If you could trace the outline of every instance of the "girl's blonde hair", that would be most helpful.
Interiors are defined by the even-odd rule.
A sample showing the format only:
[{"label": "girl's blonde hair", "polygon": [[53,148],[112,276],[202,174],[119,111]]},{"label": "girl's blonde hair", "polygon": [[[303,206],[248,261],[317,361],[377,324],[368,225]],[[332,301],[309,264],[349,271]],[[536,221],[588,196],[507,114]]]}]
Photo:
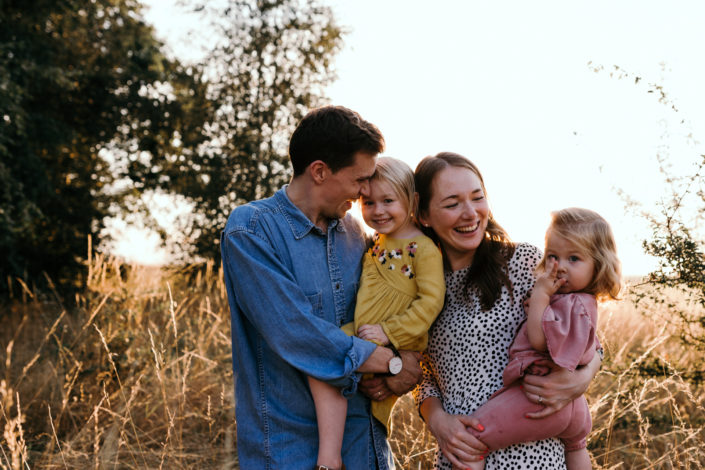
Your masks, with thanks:
[{"label": "girl's blonde hair", "polygon": [[[611,228],[605,219],[595,212],[587,209],[577,208],[568,208],[551,213],[551,220],[546,237],[551,232],[564,238],[572,244],[584,255],[592,258],[595,266],[592,282],[586,287],[585,292],[593,294],[600,300],[617,299],[622,288],[621,269],[621,264],[617,256],[616,245]],[[544,255],[536,270],[545,271],[546,259]]]},{"label": "girl's blonde hair", "polygon": [[375,172],[370,181],[384,181],[391,185],[393,190],[398,198],[407,205],[407,214],[411,219],[415,211],[415,193],[414,174],[412,169],[404,162],[398,159],[390,157],[380,157],[377,161]]}]

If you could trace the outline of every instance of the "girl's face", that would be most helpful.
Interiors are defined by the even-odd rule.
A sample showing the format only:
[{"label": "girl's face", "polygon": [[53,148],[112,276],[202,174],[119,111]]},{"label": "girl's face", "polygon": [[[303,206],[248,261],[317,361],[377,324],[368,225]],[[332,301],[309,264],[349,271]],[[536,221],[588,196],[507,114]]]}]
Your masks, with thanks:
[{"label": "girl's face", "polygon": [[572,243],[567,239],[549,230],[547,234],[545,255],[547,262],[554,262],[558,264],[557,277],[560,279],[565,279],[566,283],[558,290],[558,293],[571,293],[584,291],[592,282],[595,270],[594,260],[591,256],[587,256]]},{"label": "girl's face", "polygon": [[478,176],[468,168],[448,166],[436,174],[432,182],[431,195],[426,213],[420,215],[421,223],[431,227],[439,238],[445,255],[453,271],[468,267],[472,262],[475,252],[484,238],[489,218],[489,205],[485,196],[482,184]]},{"label": "girl's face", "polygon": [[380,180],[370,180],[369,195],[363,195],[361,198],[361,210],[362,216],[367,225],[374,229],[377,233],[384,234],[390,237],[396,237],[403,238],[404,232],[409,228],[411,220],[408,205],[405,201],[399,198],[393,188],[388,182]]}]

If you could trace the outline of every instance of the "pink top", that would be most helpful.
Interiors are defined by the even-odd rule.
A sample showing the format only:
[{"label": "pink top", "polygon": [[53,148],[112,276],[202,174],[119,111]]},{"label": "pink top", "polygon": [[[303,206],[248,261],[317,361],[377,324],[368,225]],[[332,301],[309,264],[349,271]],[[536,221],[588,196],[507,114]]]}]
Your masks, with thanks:
[{"label": "pink top", "polygon": [[[533,349],[530,344],[527,331],[526,322],[522,324],[509,351],[509,362],[503,373],[503,381],[505,387],[523,376],[527,368],[540,359],[549,359],[559,366],[572,371],[579,365],[585,365],[591,361],[596,350],[600,345],[596,335],[597,315],[597,302],[593,295],[582,293],[552,295],[549,304],[543,314],[542,325],[547,344],[548,352],[540,352]],[[531,373],[542,375],[549,371],[531,369]]]}]

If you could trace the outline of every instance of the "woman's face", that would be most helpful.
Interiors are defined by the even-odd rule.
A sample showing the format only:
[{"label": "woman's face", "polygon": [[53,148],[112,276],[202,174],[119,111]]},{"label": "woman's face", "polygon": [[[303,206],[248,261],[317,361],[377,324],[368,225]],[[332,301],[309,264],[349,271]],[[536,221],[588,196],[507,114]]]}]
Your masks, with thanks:
[{"label": "woman's face", "polygon": [[484,238],[489,216],[489,206],[480,180],[476,174],[468,168],[448,166],[435,175],[432,183],[430,200],[427,213],[420,214],[421,223],[432,228],[440,239],[442,247],[453,271],[464,268],[471,264],[476,250]]}]

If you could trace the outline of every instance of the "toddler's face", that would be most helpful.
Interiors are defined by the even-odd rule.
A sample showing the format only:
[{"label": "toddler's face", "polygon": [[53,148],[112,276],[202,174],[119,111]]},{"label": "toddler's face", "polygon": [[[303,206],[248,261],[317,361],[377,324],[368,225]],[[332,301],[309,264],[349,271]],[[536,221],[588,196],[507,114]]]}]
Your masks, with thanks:
[{"label": "toddler's face", "polygon": [[397,196],[391,184],[385,181],[379,180],[372,180],[370,183],[369,196],[363,195],[361,199],[361,210],[363,218],[367,224],[377,232],[393,237],[398,234],[401,230],[407,227],[410,221],[407,204]]},{"label": "toddler's face", "polygon": [[557,263],[557,277],[560,279],[565,279],[566,283],[559,289],[558,293],[568,293],[584,291],[592,281],[594,274],[595,267],[593,258],[577,248],[571,241],[561,236],[549,231],[546,241],[546,259]]}]

